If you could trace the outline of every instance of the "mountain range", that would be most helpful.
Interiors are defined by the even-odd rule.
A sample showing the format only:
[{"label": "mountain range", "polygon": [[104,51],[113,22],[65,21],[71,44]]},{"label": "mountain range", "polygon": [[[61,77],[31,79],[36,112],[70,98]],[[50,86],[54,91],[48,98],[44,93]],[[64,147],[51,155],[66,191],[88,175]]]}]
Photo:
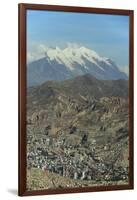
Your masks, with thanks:
[{"label": "mountain range", "polygon": [[88,99],[98,99],[104,97],[113,97],[120,98],[118,97],[127,98],[128,96],[128,82],[129,81],[120,79],[121,80],[101,80],[97,79],[90,74],[84,74],[86,75],[79,76],[72,79],[61,81],[47,81],[39,86],[29,87],[27,91],[28,91],[28,109],[30,108],[36,110],[34,109],[49,107],[49,105],[55,105],[59,103],[59,102],[66,101],[66,105],[69,104],[69,99],[74,99],[79,102],[84,101],[84,102]]},{"label": "mountain range", "polygon": [[109,80],[128,79],[128,76],[123,72],[121,72],[115,62],[108,58],[103,57],[99,56],[96,52],[83,46],[79,47],[67,47],[63,49],[59,48],[60,47],[52,48],[48,48],[46,49],[44,57],[41,58],[30,63],[28,63],[27,68],[27,86],[34,86],[39,85],[45,82],[45,81],[54,80],[62,80],[71,79],[78,76],[86,74],[90,74],[98,79],[103,80]]}]

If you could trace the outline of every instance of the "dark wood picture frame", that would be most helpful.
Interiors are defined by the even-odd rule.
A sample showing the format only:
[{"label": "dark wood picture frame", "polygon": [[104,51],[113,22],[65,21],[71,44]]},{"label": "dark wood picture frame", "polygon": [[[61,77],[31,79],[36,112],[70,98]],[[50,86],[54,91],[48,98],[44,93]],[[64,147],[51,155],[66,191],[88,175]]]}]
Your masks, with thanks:
[{"label": "dark wood picture frame", "polygon": [[[54,194],[69,193],[92,192],[99,191],[122,190],[129,189],[133,189],[134,185],[133,160],[133,106],[133,81],[134,77],[133,70],[134,48],[133,50],[134,36],[134,15],[133,10],[106,9],[100,8],[76,7],[50,5],[32,4],[19,4],[19,42],[19,52],[18,56],[19,60],[19,125],[18,156],[19,154],[18,161],[18,192],[19,196],[38,195]],[[65,12],[88,13],[108,14],[117,15],[125,15],[129,16],[129,74],[129,156],[129,185],[120,185],[98,186],[77,188],[55,189],[50,189],[35,191],[27,191],[26,188],[26,10],[44,10]]]}]

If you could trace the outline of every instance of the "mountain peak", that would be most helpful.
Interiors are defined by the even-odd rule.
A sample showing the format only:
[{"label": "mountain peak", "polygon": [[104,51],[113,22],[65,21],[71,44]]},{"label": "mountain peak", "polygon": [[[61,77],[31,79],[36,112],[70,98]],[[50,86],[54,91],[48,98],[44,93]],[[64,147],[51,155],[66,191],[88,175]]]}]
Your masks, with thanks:
[{"label": "mountain peak", "polygon": [[111,65],[110,59],[99,56],[95,51],[83,46],[75,46],[77,45],[72,46],[68,45],[68,46],[62,49],[57,46],[54,48],[47,48],[45,52],[46,58],[48,55],[48,60],[51,61],[56,61],[60,64],[64,64],[71,70],[75,70],[75,65],[76,63],[85,67],[86,65],[86,61],[91,62],[98,67],[103,70],[100,65],[99,62],[101,62],[105,64]]},{"label": "mountain peak", "polygon": [[28,64],[28,82],[32,82],[34,85],[40,83],[44,82],[48,80],[63,80],[86,74],[90,74],[97,78],[98,79],[113,79],[111,80],[118,79],[127,79],[127,75],[124,73],[119,71],[119,70],[116,64],[110,59],[105,57],[101,57],[97,52],[84,46],[73,45],[68,45],[67,47],[63,48],[61,48],[57,46],[54,48],[46,48],[44,49],[45,53],[44,57],[32,63]]}]

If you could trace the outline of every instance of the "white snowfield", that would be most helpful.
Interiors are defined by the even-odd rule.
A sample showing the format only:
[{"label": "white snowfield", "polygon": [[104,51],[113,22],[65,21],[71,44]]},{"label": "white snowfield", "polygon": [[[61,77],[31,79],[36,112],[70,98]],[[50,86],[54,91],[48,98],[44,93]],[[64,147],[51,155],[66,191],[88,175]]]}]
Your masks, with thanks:
[{"label": "white snowfield", "polygon": [[56,60],[59,64],[63,64],[71,70],[74,70],[75,66],[75,64],[78,64],[86,68],[87,68],[86,64],[86,60],[93,63],[97,66],[102,70],[104,71],[104,69],[97,63],[100,62],[104,62],[104,63],[113,67],[111,63],[109,63],[109,59],[104,57],[99,56],[96,52],[92,50],[82,46],[81,47],[77,47],[73,46],[75,47],[67,47],[63,49],[62,49],[58,47],[54,48],[50,48],[46,49],[45,54],[45,55],[49,61],[51,61]]}]

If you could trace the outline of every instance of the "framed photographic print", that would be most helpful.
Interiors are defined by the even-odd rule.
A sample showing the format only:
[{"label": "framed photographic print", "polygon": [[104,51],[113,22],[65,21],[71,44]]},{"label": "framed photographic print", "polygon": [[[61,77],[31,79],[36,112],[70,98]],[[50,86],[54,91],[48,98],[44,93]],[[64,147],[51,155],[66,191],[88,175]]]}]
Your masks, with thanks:
[{"label": "framed photographic print", "polygon": [[128,10],[110,9],[79,7],[57,6],[33,4],[19,4],[19,196],[65,193],[101,191],[133,189],[133,10]]}]

